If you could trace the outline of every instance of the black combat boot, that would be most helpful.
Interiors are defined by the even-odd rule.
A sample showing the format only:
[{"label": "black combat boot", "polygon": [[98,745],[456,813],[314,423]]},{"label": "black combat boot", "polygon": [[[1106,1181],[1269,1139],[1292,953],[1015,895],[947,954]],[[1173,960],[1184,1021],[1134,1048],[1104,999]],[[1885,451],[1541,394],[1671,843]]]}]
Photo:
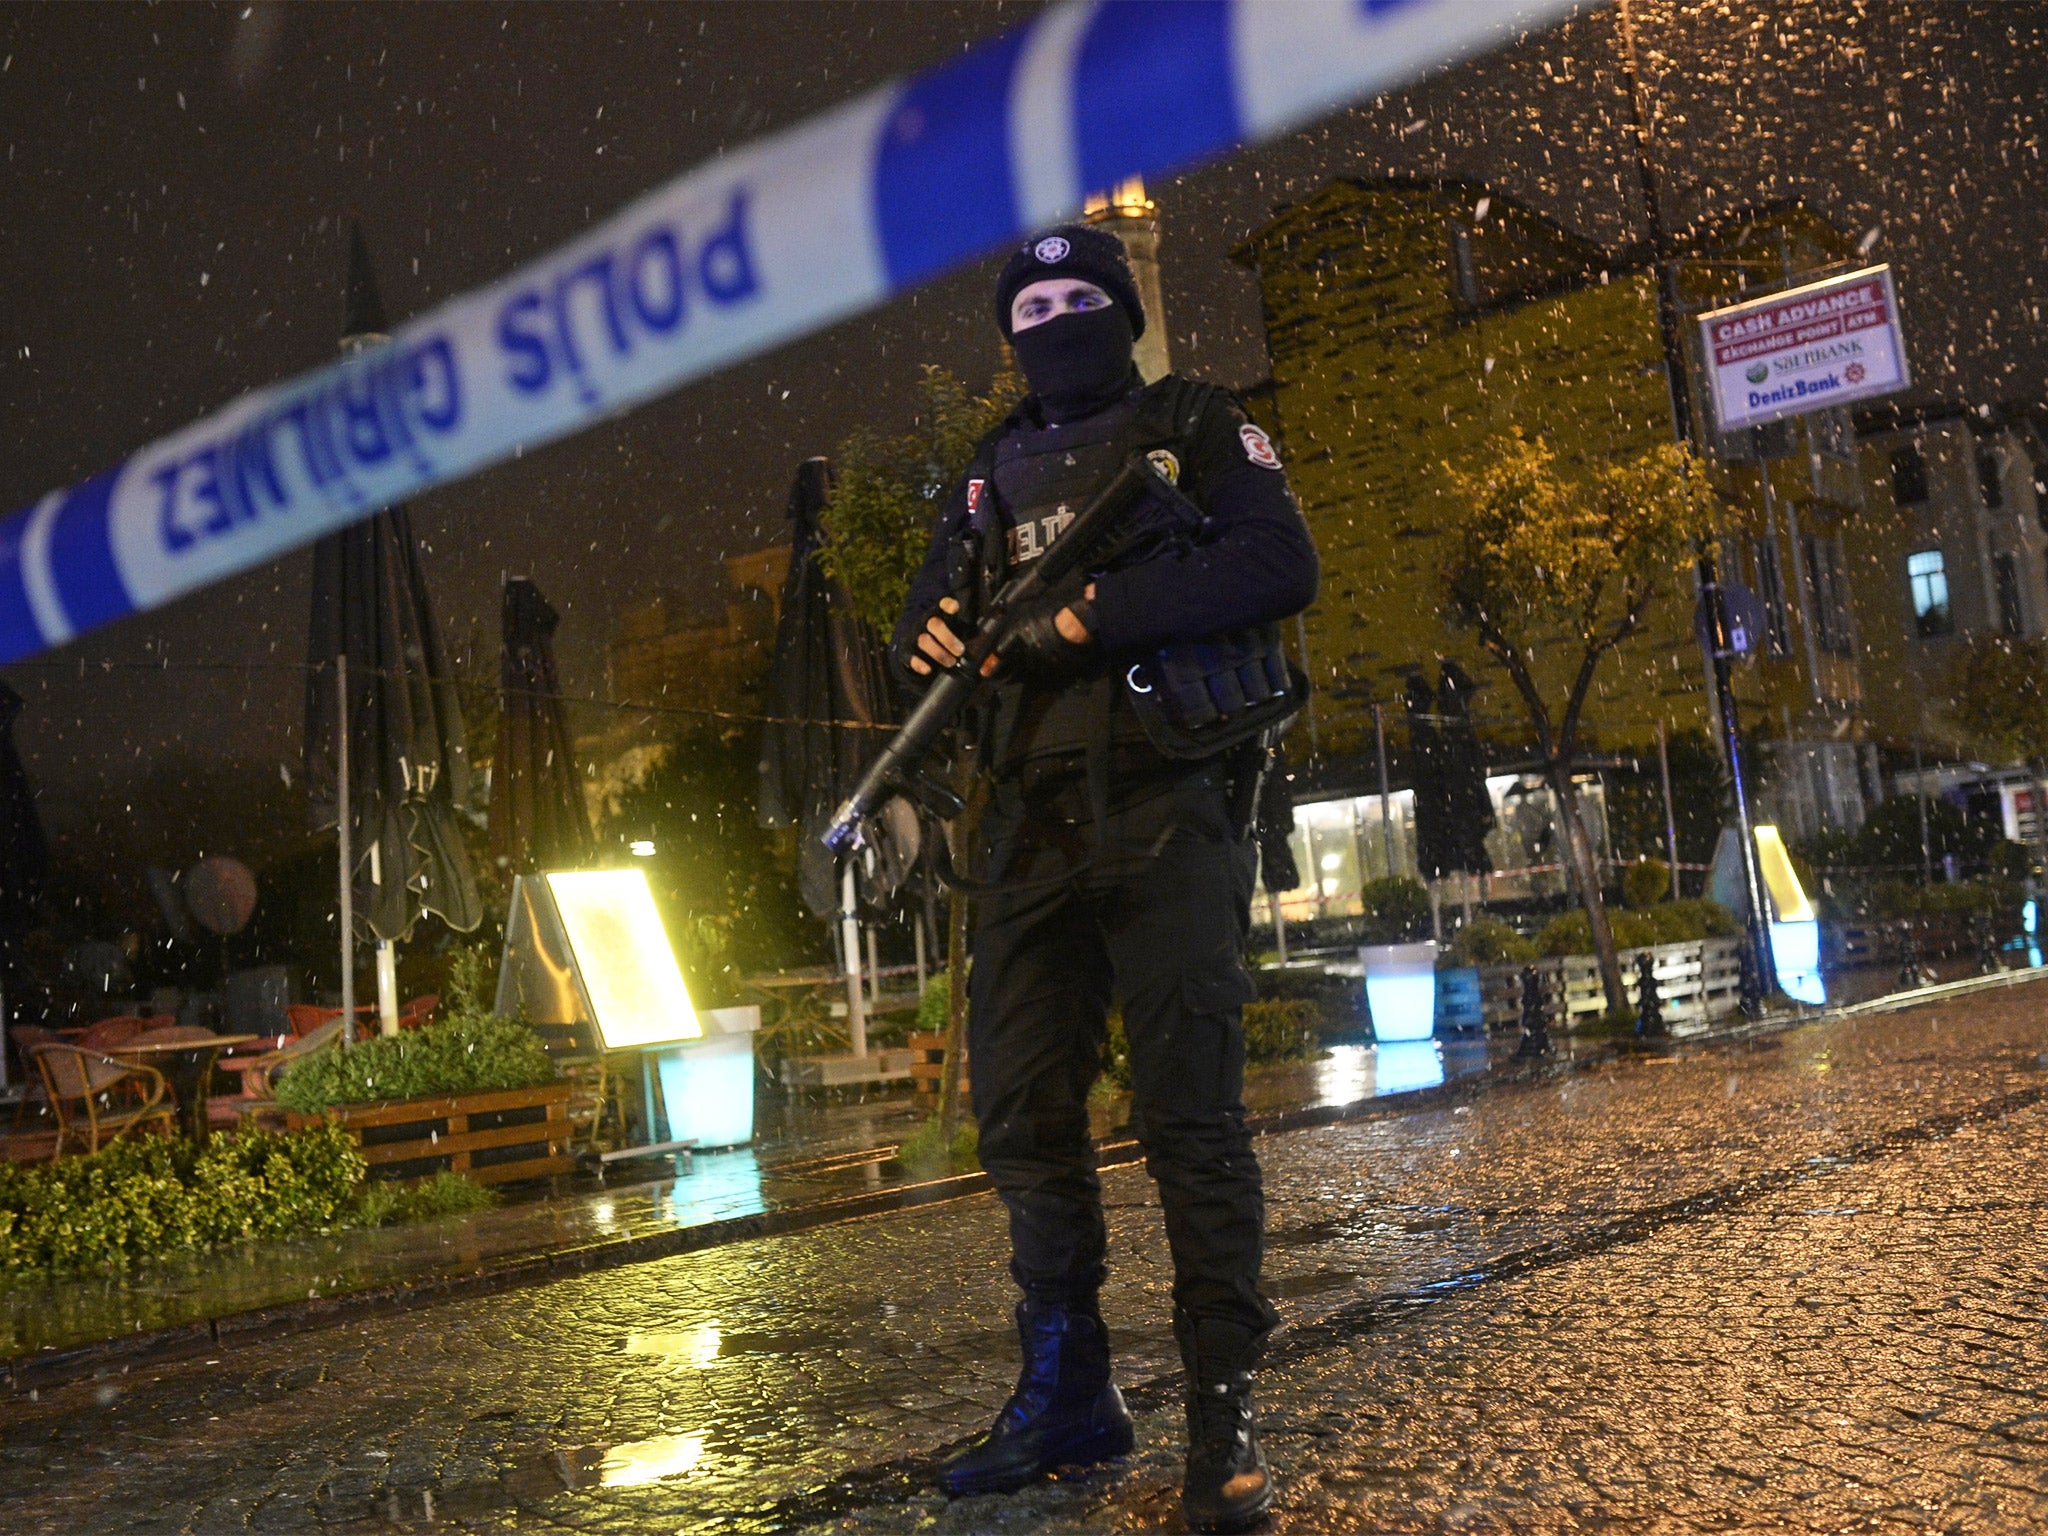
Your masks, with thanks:
[{"label": "black combat boot", "polygon": [[1266,1520],[1275,1500],[1275,1487],[1258,1440],[1251,1394],[1251,1370],[1259,1355],[1262,1337],[1236,1324],[1218,1319],[1176,1319],[1176,1328],[1188,1374],[1188,1446],[1183,1496],[1184,1517],[1192,1532],[1235,1533],[1252,1530]]},{"label": "black combat boot", "polygon": [[941,1465],[939,1486],[950,1498],[1017,1490],[1035,1478],[1063,1466],[1087,1465],[1130,1453],[1135,1431],[1120,1393],[1111,1380],[1107,1333],[1100,1315],[1092,1309],[1062,1310],[1026,1300],[1015,1309],[1024,1360],[1016,1389],[985,1436]]}]

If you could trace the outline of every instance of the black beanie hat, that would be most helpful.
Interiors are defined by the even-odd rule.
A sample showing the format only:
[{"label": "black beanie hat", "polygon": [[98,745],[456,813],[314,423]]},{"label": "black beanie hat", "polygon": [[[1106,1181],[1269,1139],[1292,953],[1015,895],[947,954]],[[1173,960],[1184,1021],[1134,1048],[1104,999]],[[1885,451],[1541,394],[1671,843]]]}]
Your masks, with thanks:
[{"label": "black beanie hat", "polygon": [[995,314],[1004,338],[1013,336],[1009,309],[1017,292],[1032,282],[1051,277],[1077,277],[1098,285],[1126,310],[1134,338],[1144,333],[1146,317],[1123,242],[1111,233],[1087,224],[1061,225],[1035,235],[1012,255],[999,276],[995,297]]}]

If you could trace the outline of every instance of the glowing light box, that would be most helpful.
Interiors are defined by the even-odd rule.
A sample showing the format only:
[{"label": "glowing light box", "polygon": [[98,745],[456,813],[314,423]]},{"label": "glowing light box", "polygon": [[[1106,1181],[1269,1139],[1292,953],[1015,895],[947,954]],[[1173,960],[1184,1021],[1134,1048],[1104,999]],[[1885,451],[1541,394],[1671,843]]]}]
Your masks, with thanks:
[{"label": "glowing light box", "polygon": [[1772,911],[1768,927],[1773,964],[1781,989],[1796,1000],[1816,1005],[1826,1002],[1825,985],[1820,972],[1820,946],[1817,915],[1799,880],[1777,827],[1765,824],[1753,827],[1760,871]]},{"label": "glowing light box", "polygon": [[553,897],[604,1046],[613,1050],[699,1038],[703,1033],[642,870],[635,869],[549,873],[542,877]]},{"label": "glowing light box", "polygon": [[552,872],[516,880],[495,1011],[540,1024],[586,1024],[594,1028],[602,1049],[617,1050],[698,1040],[704,1033],[641,869]]}]

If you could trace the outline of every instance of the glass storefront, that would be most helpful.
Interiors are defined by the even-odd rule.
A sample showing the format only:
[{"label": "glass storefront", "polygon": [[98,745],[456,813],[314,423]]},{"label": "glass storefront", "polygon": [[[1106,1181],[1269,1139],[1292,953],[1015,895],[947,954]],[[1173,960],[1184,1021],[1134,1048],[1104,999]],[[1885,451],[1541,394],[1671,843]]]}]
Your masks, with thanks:
[{"label": "glass storefront", "polygon": [[[1363,884],[1390,874],[1416,876],[1413,791],[1393,791],[1383,812],[1379,794],[1318,800],[1297,804],[1291,845],[1304,884],[1278,895],[1281,914],[1290,923],[1361,916]],[[1487,838],[1496,873],[1485,877],[1479,899],[1510,900],[1563,894],[1567,886],[1560,862],[1552,792],[1538,778],[1522,775],[1494,775],[1487,780],[1497,824]],[[1595,775],[1579,780],[1582,811],[1595,847],[1606,848],[1604,790]]]}]

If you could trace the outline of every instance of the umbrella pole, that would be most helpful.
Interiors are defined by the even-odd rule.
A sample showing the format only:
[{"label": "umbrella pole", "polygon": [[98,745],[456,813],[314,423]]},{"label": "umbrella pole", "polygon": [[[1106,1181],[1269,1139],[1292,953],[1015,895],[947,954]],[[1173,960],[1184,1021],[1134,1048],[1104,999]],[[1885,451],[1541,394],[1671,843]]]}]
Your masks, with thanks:
[{"label": "umbrella pole", "polygon": [[868,1055],[865,1002],[862,983],[861,941],[857,904],[855,860],[850,856],[844,864],[841,883],[841,934],[848,1002],[848,1016],[852,1053],[858,1058],[865,1059]]},{"label": "umbrella pole", "polygon": [[917,994],[921,1000],[926,985],[928,967],[925,922],[922,913],[914,911],[912,919]]},{"label": "umbrella pole", "polygon": [[387,939],[379,938],[376,945],[376,971],[380,1032],[387,1038],[398,1034],[398,992],[395,962],[395,942]]},{"label": "umbrella pole", "polygon": [[349,746],[349,705],[346,654],[336,654],[338,708],[336,740],[340,955],[341,960],[342,1046],[353,1045],[355,1021],[355,999],[352,938],[353,922]]}]

